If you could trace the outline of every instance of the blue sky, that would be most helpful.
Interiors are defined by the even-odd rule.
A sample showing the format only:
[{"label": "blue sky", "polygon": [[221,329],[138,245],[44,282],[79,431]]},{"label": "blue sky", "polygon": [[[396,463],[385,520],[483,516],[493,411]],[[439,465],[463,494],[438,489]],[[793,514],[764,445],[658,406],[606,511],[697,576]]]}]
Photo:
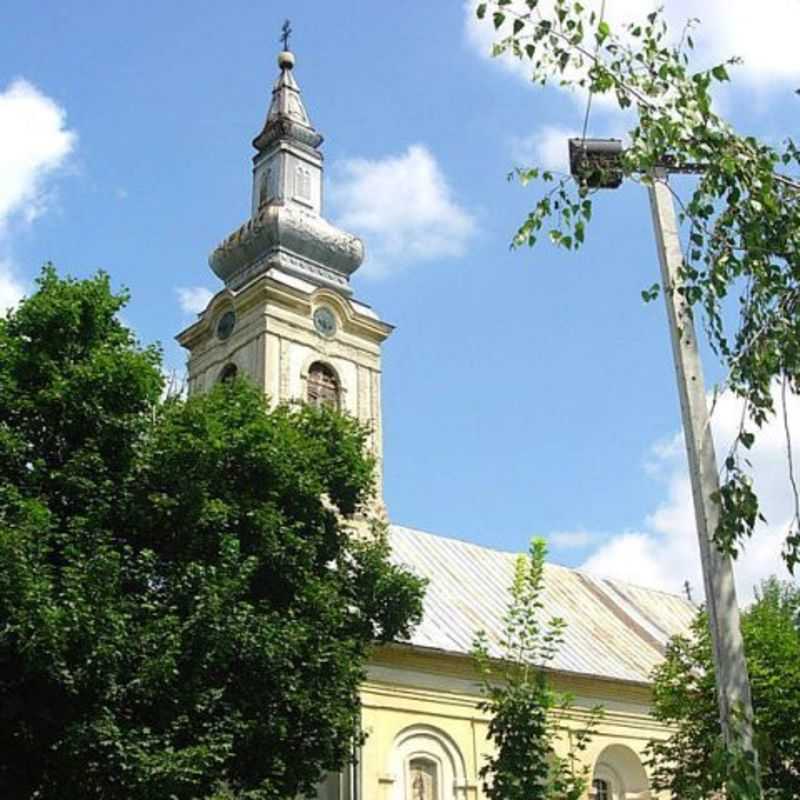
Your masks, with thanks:
[{"label": "blue sky", "polygon": [[[658,277],[645,190],[633,185],[598,199],[586,249],[575,257],[548,247],[511,252],[507,243],[537,194],[505,180],[507,172],[524,161],[559,165],[569,132],[581,129],[584,106],[561,90],[533,88],[516,66],[487,59],[491,30],[477,27],[462,0],[328,3],[301,0],[262,2],[10,2],[0,33],[0,224],[0,302],[27,290],[41,263],[50,258],[62,271],[84,276],[102,268],[134,295],[124,317],[144,341],[161,340],[168,365],[180,369],[184,357],[171,337],[193,319],[178,290],[219,289],[206,256],[249,212],[251,139],[262,125],[272,84],[281,23],[291,17],[298,81],[313,122],[325,136],[327,215],[365,238],[368,257],[354,281],[356,294],[397,327],[384,352],[385,489],[390,515],[396,522],[505,549],[522,550],[533,533],[550,537],[552,560],[678,590],[686,578],[699,584],[665,316],[661,303],[644,306],[638,294]],[[718,99],[737,125],[775,141],[798,127],[800,56],[789,38],[800,20],[797,4],[675,0],[667,5],[674,19],[704,13],[706,35],[699,36],[701,65],[738,52],[747,58],[736,87]],[[771,523],[740,569],[743,587],[775,568],[781,526],[788,511],[781,438],[776,432],[755,459]],[[589,131],[604,136],[624,129],[625,122],[597,103]],[[721,443],[738,415],[728,398],[714,414]],[[609,0],[610,13],[625,16],[648,5],[635,0]],[[710,378],[721,373],[708,361]]]}]

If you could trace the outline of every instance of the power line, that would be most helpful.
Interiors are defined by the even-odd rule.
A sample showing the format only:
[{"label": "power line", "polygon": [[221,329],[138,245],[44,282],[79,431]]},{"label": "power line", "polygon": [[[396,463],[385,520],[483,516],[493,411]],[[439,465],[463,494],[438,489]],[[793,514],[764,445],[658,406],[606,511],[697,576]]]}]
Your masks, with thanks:
[{"label": "power line", "polygon": [[[588,92],[587,105],[583,125],[581,140],[585,143],[589,119],[591,110],[593,93],[590,85]],[[599,21],[600,24],[604,21],[605,5],[606,0],[602,0]],[[600,43],[598,40],[595,47],[595,63],[597,63],[597,55],[599,51]]]}]

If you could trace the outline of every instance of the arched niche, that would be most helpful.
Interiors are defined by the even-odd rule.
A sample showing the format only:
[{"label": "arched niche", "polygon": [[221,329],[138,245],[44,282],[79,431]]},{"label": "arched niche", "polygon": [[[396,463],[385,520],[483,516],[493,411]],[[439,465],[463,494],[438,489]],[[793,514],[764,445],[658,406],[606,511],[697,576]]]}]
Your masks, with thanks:
[{"label": "arched niche", "polygon": [[619,744],[608,745],[600,754],[595,764],[589,796],[592,800],[652,800],[647,774],[638,755],[629,747]]},{"label": "arched niche", "polygon": [[394,777],[390,800],[459,800],[466,797],[466,771],[464,759],[457,745],[445,732],[433,726],[425,725],[413,725],[400,732],[393,743],[387,771]]}]

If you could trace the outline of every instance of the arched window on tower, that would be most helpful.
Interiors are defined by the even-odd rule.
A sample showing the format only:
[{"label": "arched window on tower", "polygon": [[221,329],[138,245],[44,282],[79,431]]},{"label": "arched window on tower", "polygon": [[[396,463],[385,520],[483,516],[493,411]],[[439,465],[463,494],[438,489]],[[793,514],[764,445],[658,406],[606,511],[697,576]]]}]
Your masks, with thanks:
[{"label": "arched window on tower", "polygon": [[612,800],[611,792],[608,781],[601,779],[594,779],[592,783],[592,788],[593,792],[592,794],[593,800]]},{"label": "arched window on tower", "polygon": [[340,405],[340,388],[338,378],[331,367],[321,362],[315,362],[309,367],[307,383],[307,399],[310,404],[318,407],[326,406],[338,409]]},{"label": "arched window on tower", "polygon": [[228,362],[222,370],[219,376],[218,380],[225,383],[233,381],[237,377],[238,369],[236,365]]}]

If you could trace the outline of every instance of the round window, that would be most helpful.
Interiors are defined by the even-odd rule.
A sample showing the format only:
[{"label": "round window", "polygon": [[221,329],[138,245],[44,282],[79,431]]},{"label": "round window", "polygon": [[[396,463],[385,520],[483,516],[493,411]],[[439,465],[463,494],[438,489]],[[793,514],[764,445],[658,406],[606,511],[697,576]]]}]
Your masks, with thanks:
[{"label": "round window", "polygon": [[233,332],[236,322],[236,316],[234,310],[229,310],[222,315],[218,321],[216,331],[219,339],[224,340],[228,338]]}]

